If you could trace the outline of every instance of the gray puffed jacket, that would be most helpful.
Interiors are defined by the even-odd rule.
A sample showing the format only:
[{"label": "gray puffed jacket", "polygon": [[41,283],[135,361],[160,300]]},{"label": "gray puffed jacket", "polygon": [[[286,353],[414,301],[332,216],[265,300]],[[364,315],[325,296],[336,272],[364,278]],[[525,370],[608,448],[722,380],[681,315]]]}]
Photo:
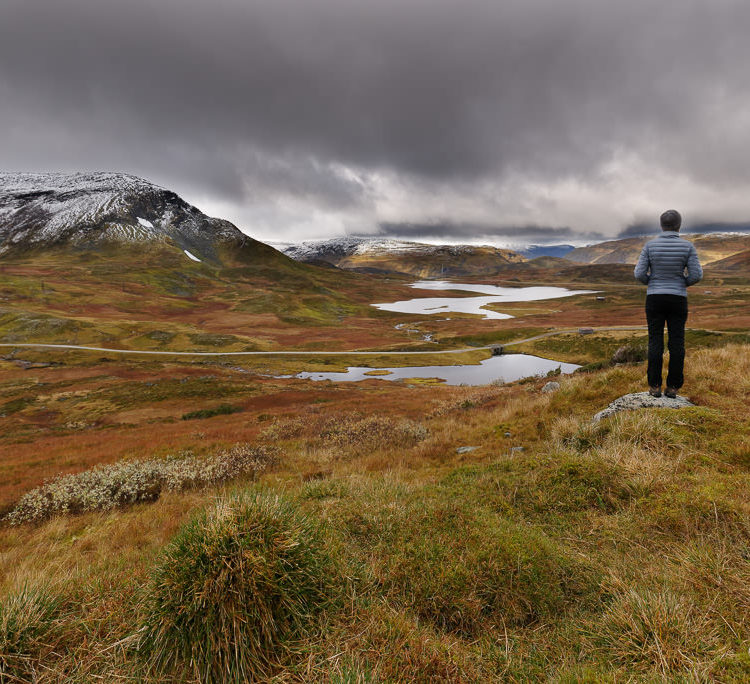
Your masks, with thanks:
[{"label": "gray puffed jacket", "polygon": [[661,235],[645,244],[634,270],[634,277],[641,282],[648,285],[647,294],[671,294],[687,297],[687,288],[701,280],[703,273],[695,246],[672,231],[664,231]]}]

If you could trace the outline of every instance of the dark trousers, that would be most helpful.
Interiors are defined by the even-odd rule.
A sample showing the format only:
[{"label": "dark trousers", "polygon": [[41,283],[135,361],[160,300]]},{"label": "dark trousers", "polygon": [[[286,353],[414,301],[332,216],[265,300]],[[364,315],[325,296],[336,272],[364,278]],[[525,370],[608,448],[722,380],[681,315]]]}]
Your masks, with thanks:
[{"label": "dark trousers", "polygon": [[647,295],[645,308],[649,334],[648,355],[648,386],[661,386],[664,345],[664,326],[666,321],[668,332],[669,365],[666,386],[677,389],[682,387],[684,380],[683,373],[685,350],[685,325],[688,313],[687,297],[668,294]]}]

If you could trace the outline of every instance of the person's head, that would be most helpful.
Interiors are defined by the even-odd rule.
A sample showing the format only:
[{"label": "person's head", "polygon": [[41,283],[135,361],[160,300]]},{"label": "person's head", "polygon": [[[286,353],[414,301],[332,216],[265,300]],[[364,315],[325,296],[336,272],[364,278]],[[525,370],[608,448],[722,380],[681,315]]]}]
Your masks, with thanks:
[{"label": "person's head", "polygon": [[681,217],[680,213],[675,210],[668,210],[660,215],[660,223],[663,231],[672,231],[676,232],[680,230],[682,217]]}]

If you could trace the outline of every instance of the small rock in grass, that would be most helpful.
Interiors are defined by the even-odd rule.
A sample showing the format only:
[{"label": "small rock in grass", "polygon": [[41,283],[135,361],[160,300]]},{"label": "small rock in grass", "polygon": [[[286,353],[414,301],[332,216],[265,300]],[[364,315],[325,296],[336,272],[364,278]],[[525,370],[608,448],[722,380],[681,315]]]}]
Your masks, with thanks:
[{"label": "small rock in grass", "polygon": [[545,384],[541,389],[541,391],[547,393],[556,391],[560,389],[560,382],[550,381]]},{"label": "small rock in grass", "polygon": [[478,446],[463,446],[457,448],[456,451],[459,454],[467,453],[475,450],[479,448]]}]

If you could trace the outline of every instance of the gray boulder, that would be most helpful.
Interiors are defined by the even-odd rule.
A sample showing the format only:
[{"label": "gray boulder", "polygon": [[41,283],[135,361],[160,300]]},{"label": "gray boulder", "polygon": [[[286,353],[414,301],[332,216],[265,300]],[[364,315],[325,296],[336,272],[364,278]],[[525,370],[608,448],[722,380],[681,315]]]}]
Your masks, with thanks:
[{"label": "gray boulder", "polygon": [[659,398],[653,397],[647,392],[641,392],[625,395],[620,397],[611,402],[608,407],[593,416],[592,422],[597,422],[603,419],[621,411],[648,408],[671,408],[678,409],[695,405],[685,397],[678,395],[674,400],[663,395]]},{"label": "gray boulder", "polygon": [[545,384],[541,389],[541,391],[547,393],[556,391],[560,389],[560,383],[554,381],[550,381]]}]

